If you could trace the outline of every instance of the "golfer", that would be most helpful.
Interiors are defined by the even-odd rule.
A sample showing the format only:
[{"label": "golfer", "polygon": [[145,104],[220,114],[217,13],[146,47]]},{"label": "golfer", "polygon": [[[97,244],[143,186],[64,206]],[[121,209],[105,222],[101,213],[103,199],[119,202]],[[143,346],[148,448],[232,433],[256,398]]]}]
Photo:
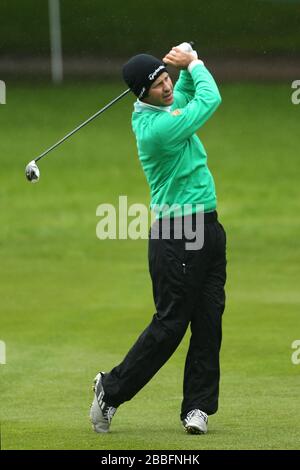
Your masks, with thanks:
[{"label": "golfer", "polygon": [[[137,96],[132,117],[132,125],[136,138],[139,158],[149,184],[151,193],[151,206],[157,217],[149,236],[149,268],[153,286],[153,293],[156,310],[151,322],[142,333],[121,363],[107,373],[99,372],[94,381],[94,398],[91,408],[90,415],[94,430],[100,433],[108,432],[112,418],[119,406],[134,397],[137,392],[143,388],[170,357],[179,345],[189,325],[191,329],[190,343],[186,358],[183,382],[183,396],[180,418],[185,430],[192,434],[205,434],[208,428],[208,415],[214,414],[218,408],[220,370],[219,361],[222,334],[221,324],[225,303],[224,287],[226,279],[226,237],[224,229],[218,220],[216,209],[217,204],[214,181],[207,165],[207,157],[204,147],[196,133],[214,113],[221,101],[217,85],[202,61],[198,59],[197,54],[186,42],[168,52],[162,61],[150,55],[142,54],[133,57],[123,66],[123,77],[133,93]],[[185,223],[192,224],[192,233],[203,233],[203,241],[195,250],[184,229]],[[174,87],[165,65],[173,66],[180,70],[179,78]],[[168,237],[164,231],[164,220],[169,222]]]}]

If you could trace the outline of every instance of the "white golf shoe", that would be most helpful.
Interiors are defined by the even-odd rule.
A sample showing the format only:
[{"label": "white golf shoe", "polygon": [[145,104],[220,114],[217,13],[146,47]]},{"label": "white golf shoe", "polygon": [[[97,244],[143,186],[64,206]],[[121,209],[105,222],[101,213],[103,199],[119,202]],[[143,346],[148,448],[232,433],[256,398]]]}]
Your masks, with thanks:
[{"label": "white golf shoe", "polygon": [[204,412],[198,409],[194,409],[189,412],[186,417],[182,422],[183,425],[187,433],[192,434],[203,434],[207,433],[208,429],[208,415]]},{"label": "white golf shoe", "polygon": [[116,408],[105,403],[103,399],[104,395],[104,391],[102,383],[102,379],[104,375],[104,372],[99,372],[96,376],[94,380],[94,385],[93,389],[95,394],[90,410],[90,417],[93,427],[94,431],[98,433],[108,433],[111,421],[116,411]]}]

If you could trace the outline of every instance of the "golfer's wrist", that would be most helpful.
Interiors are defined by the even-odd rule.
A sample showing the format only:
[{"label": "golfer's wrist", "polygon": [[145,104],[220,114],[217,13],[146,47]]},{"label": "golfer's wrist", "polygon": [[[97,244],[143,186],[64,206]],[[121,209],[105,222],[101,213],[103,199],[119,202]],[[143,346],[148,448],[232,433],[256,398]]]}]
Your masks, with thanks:
[{"label": "golfer's wrist", "polygon": [[190,73],[191,73],[191,72],[195,66],[199,64],[204,65],[204,62],[202,60],[198,59],[193,59],[195,60],[192,60],[189,64],[187,68]]}]

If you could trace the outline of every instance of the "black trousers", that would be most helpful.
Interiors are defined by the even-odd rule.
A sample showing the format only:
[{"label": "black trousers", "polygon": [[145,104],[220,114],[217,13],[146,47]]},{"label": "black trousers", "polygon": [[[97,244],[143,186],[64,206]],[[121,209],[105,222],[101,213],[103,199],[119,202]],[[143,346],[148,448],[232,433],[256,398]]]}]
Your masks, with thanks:
[{"label": "black trousers", "polygon": [[162,239],[160,227],[158,238],[149,237],[149,268],[152,280],[156,311],[151,322],[139,337],[122,362],[105,375],[103,383],[105,393],[104,399],[108,404],[116,407],[129,400],[146,384],[171,356],[180,343],[189,325],[191,329],[191,336],[185,364],[183,390],[183,398],[181,410],[181,420],[191,409],[200,409],[208,414],[216,413],[218,405],[220,369],[219,358],[222,335],[222,316],[225,305],[226,257],[226,237],[224,229],[217,219],[217,212],[204,214],[204,246],[197,250],[187,250],[185,235],[180,239],[174,237],[174,231],[171,227],[170,239]]}]

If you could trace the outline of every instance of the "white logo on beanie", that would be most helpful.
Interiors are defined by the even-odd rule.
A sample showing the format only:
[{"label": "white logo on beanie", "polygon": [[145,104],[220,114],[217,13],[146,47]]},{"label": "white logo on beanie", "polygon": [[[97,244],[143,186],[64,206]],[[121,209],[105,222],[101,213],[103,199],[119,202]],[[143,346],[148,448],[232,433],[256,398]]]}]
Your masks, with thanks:
[{"label": "white logo on beanie", "polygon": [[148,75],[149,80],[152,81],[153,81],[156,76],[160,70],[164,69],[165,67],[164,65],[160,65],[154,72]]},{"label": "white logo on beanie", "polygon": [[146,90],[146,89],[147,88],[143,87],[138,97],[139,98],[143,97],[143,95]]}]

